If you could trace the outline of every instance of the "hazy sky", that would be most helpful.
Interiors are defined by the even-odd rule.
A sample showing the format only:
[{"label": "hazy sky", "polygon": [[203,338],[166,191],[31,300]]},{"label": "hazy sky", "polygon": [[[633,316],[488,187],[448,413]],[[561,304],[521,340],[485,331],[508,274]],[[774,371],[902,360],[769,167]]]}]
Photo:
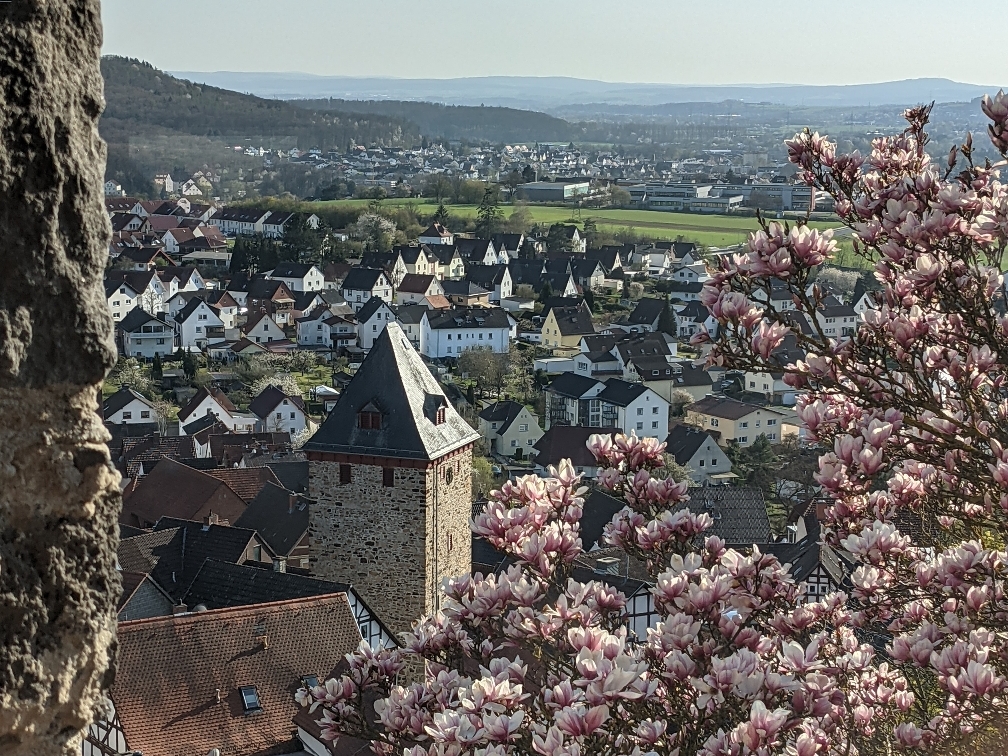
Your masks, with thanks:
[{"label": "hazy sky", "polygon": [[[166,71],[295,71],[325,75],[437,78],[492,75],[560,75],[611,81],[693,84],[764,83],[840,84],[936,76],[977,84],[996,84],[1008,74],[1003,32],[1008,26],[1008,3],[1003,0],[691,0],[352,0],[171,0],[104,0],[105,53],[141,58]],[[965,55],[966,40],[974,48]]]}]

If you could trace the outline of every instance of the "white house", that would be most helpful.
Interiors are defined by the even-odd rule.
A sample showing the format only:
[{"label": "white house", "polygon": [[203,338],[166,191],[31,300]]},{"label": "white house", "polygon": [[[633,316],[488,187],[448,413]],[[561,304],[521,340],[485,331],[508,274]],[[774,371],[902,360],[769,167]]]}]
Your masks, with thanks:
[{"label": "white house", "polygon": [[349,305],[357,312],[373,297],[378,297],[390,305],[393,301],[393,289],[392,284],[387,275],[381,269],[365,268],[353,268],[348,273],[342,284],[341,294]]},{"label": "white house", "polygon": [[175,352],[175,330],[172,324],[158,316],[151,315],[138,306],[133,309],[118,325],[121,333],[123,353],[125,356],[146,359],[152,359],[157,355],[164,357]]},{"label": "white house", "polygon": [[358,343],[361,348],[369,350],[389,323],[396,321],[396,316],[389,304],[379,297],[372,297],[357,313],[357,327]]},{"label": "white house", "polygon": [[268,386],[249,404],[249,411],[257,418],[256,427],[256,432],[288,432],[292,434],[302,431],[307,427],[307,419],[305,413],[305,405],[300,397],[287,396],[281,390],[274,386]]},{"label": "white house", "polygon": [[546,430],[558,425],[566,425],[605,428],[619,428],[628,434],[632,432],[641,437],[654,437],[664,441],[668,434],[668,417],[669,403],[654,390],[641,383],[631,383],[618,378],[610,378],[604,382],[568,371],[560,376],[546,389]]},{"label": "white house", "polygon": [[708,432],[683,423],[673,428],[666,440],[666,452],[674,458],[677,463],[690,469],[690,478],[699,485],[715,482],[725,482],[734,477],[731,473],[732,463],[725,452]]},{"label": "white house", "polygon": [[186,351],[201,351],[212,341],[224,339],[224,323],[219,314],[219,310],[199,298],[192,298],[184,309],[175,316],[176,327],[178,331],[180,348]]},{"label": "white house", "polygon": [[325,280],[321,271],[314,264],[282,263],[265,276],[269,279],[283,281],[292,292],[301,292],[322,291],[325,287]]},{"label": "white house", "polygon": [[453,245],[455,240],[454,235],[439,223],[435,222],[429,228],[419,235],[418,240],[419,244],[438,245]]},{"label": "white house", "polygon": [[125,281],[105,283],[105,290],[108,306],[114,321],[120,321],[133,309],[140,306],[137,301],[138,293]]},{"label": "white house", "polygon": [[131,388],[124,387],[104,401],[102,409],[104,422],[117,425],[122,424],[130,425],[156,423],[159,418],[157,411],[149,400]]},{"label": "white house", "polygon": [[422,354],[430,359],[456,358],[469,349],[488,349],[497,353],[508,353],[513,330],[516,326],[515,321],[502,308],[472,308],[443,311],[430,311],[422,316],[420,327],[421,331],[420,342],[422,346]]},{"label": "white house", "polygon": [[469,268],[465,279],[490,292],[490,302],[499,305],[502,299],[511,298],[513,291],[513,280],[507,265],[474,265]]},{"label": "white house", "polygon": [[220,390],[216,388],[201,387],[188,403],[178,413],[180,433],[184,433],[184,426],[207,415],[214,415],[229,428],[237,432],[252,431],[246,422],[236,419],[241,415],[234,406],[228,397]]},{"label": "white house", "polygon": [[242,332],[249,341],[259,344],[266,344],[287,339],[286,333],[269,314],[262,313],[257,317],[251,318],[242,328]]},{"label": "white house", "polygon": [[105,291],[114,320],[119,320],[135,307],[139,306],[151,313],[164,313],[168,297],[167,289],[160,279],[155,269],[145,271],[114,271],[106,278]]}]

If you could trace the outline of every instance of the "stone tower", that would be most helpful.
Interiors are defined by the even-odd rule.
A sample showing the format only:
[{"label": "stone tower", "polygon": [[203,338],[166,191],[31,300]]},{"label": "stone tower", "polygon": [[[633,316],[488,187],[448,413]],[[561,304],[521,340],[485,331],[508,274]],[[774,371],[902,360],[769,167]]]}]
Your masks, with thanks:
[{"label": "stone tower", "polygon": [[445,577],[468,573],[471,568],[471,481],[472,447],[478,435],[455,411],[430,372],[397,324],[388,324],[325,422],[305,447],[310,467],[310,496],[318,503],[310,509],[310,557],[313,572],[322,578],[351,584],[395,633],[409,630],[413,621],[439,608],[440,584]]}]

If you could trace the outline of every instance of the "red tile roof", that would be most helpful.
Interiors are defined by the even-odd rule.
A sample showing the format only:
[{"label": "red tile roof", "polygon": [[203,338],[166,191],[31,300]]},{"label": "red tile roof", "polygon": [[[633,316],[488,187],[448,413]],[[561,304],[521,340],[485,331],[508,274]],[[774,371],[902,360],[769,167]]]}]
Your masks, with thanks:
[{"label": "red tile roof", "polygon": [[[293,717],[300,710],[294,699],[302,675],[312,674],[324,678],[362,639],[345,594],[337,593],[316,597],[120,623],[118,627],[118,671],[110,693],[130,751],[142,751],[145,756],[203,756],[216,747],[225,754],[266,756],[295,750]],[[245,714],[240,686],[256,685],[262,711]]]},{"label": "red tile roof", "polygon": [[163,517],[200,521],[212,513],[217,514],[221,521],[234,522],[246,508],[246,502],[222,481],[210,475],[166,458],[160,460],[151,473],[143,478],[124,501],[120,522],[137,527],[150,527]]},{"label": "red tile roof", "polygon": [[249,468],[228,468],[205,470],[206,473],[224,482],[247,503],[255,499],[266,485],[270,483],[280,486],[280,481],[268,467],[253,467]]}]

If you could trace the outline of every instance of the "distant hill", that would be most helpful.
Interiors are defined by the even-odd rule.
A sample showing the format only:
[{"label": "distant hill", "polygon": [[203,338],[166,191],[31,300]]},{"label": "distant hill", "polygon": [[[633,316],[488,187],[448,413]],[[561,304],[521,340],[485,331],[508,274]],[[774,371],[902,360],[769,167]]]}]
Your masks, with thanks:
[{"label": "distant hill", "polygon": [[101,64],[105,85],[106,109],[101,122],[102,135],[110,142],[119,142],[152,131],[169,131],[205,137],[226,137],[238,140],[249,138],[294,138],[301,148],[344,149],[351,139],[364,144],[410,145],[419,140],[420,134],[416,126],[394,117],[356,114],[352,117],[333,111],[323,112],[178,79],[140,61],[117,57],[104,57]]},{"label": "distant hill", "polygon": [[189,72],[178,74],[187,78],[271,98],[292,99],[336,98],[350,100],[421,100],[453,105],[493,105],[552,112],[563,106],[593,104],[638,105],[735,100],[791,105],[852,107],[874,105],[907,105],[925,101],[950,102],[968,101],[999,88],[932,78],[840,86],[767,85],[685,86],[680,85],[615,83],[564,77],[520,77],[498,76],[448,79],[411,79],[323,76],[295,73]]},{"label": "distant hill", "polygon": [[317,111],[334,111],[347,114],[361,113],[376,114],[415,125],[422,134],[460,140],[502,142],[567,141],[575,137],[575,128],[567,121],[540,112],[502,107],[453,106],[427,102],[376,100],[365,101],[334,99],[292,101],[296,105]]}]

